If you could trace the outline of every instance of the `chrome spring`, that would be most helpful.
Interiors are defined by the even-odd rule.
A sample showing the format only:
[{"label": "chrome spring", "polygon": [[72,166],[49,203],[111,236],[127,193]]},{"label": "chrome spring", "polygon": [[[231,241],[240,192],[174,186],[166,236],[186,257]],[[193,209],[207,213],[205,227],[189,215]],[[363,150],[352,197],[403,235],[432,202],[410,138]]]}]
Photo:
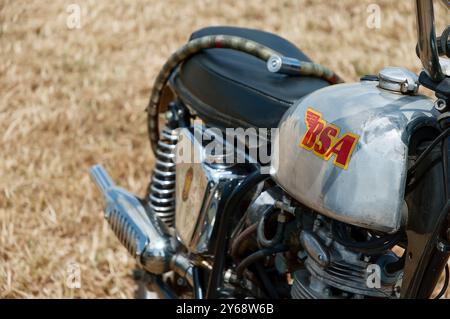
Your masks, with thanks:
[{"label": "chrome spring", "polygon": [[157,146],[156,153],[156,162],[148,192],[148,199],[150,206],[158,217],[170,227],[174,226],[175,216],[175,182],[176,178],[175,155],[175,150],[178,139],[178,133],[175,129],[171,129],[166,126],[161,133]]}]

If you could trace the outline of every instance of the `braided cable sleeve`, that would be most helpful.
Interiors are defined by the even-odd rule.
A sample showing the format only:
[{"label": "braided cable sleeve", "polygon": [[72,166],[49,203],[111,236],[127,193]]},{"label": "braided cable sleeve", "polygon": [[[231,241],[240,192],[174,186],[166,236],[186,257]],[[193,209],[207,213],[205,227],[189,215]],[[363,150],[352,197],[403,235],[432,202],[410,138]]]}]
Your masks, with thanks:
[{"label": "braided cable sleeve", "polygon": [[[274,50],[257,42],[240,37],[225,35],[213,35],[211,36],[204,36],[190,41],[183,46],[171,55],[162,68],[155,80],[152,90],[149,103],[146,110],[148,114],[148,132],[152,149],[155,153],[157,143],[159,139],[159,127],[158,118],[159,108],[162,92],[169,79],[174,69],[181,63],[204,49],[219,48],[232,49],[246,53],[256,57],[266,62],[273,56],[283,56]],[[323,78],[333,84],[341,82],[341,80],[334,72],[323,66],[314,63],[302,61],[299,71],[299,75],[306,75],[319,77]]]}]

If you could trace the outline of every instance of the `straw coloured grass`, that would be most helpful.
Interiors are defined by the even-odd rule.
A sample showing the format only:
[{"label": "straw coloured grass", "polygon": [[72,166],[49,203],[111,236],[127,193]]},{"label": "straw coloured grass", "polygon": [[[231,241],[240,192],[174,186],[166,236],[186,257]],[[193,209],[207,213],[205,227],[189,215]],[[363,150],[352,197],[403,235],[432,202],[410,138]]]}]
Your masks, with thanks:
[{"label": "straw coloured grass", "polygon": [[[311,58],[334,69],[348,81],[355,81],[361,74],[375,73],[385,65],[397,65],[420,71],[420,64],[414,53],[415,31],[412,1],[301,0],[283,1],[174,1],[65,0],[57,1],[1,0],[0,5],[0,298],[77,298],[132,297],[134,288],[131,273],[134,263],[109,229],[102,216],[102,201],[88,176],[88,168],[95,163],[102,163],[120,185],[138,194],[143,194],[149,180],[153,159],[146,133],[146,119],[144,111],[154,78],[167,57],[186,41],[192,31],[208,25],[236,25],[263,29],[283,36],[300,46]],[[370,29],[366,24],[369,3],[377,3],[381,9],[380,29]],[[81,288],[70,289],[67,285],[69,266],[73,263],[80,268]],[[81,7],[80,28],[71,29],[66,24],[71,11],[68,5],[74,3]],[[438,11],[440,27],[449,22],[446,13]]]}]

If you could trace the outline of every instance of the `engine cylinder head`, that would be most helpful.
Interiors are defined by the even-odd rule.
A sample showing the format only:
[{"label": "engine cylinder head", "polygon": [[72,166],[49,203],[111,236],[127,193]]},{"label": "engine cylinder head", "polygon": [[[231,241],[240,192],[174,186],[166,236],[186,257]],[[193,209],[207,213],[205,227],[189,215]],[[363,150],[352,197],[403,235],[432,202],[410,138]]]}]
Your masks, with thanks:
[{"label": "engine cylinder head", "polygon": [[314,231],[303,230],[300,235],[300,241],[303,248],[302,252],[305,257],[303,262],[304,268],[296,271],[293,275],[294,280],[291,291],[292,298],[305,299],[363,298],[367,297],[384,298],[396,298],[395,286],[401,273],[401,269],[391,274],[386,272],[386,264],[398,262],[398,258],[393,252],[387,249],[382,249],[378,252],[370,255],[355,251],[337,242],[330,230],[332,221],[322,217],[320,225]]}]

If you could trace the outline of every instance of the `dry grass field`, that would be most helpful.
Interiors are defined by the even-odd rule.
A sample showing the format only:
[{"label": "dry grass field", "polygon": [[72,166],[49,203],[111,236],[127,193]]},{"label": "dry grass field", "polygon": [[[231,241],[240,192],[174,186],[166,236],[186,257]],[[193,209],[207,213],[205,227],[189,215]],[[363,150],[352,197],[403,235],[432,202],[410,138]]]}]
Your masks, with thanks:
[{"label": "dry grass field", "polygon": [[[144,111],[154,77],[170,53],[184,43],[192,31],[208,25],[234,25],[259,28],[280,34],[298,45],[313,59],[334,69],[348,81],[355,81],[362,74],[375,73],[384,65],[404,66],[419,72],[420,64],[414,53],[415,39],[413,0],[343,0],[229,1],[209,0],[187,1],[57,0],[0,0],[0,298],[131,298],[134,289],[131,273],[133,261],[108,228],[102,217],[102,202],[88,176],[88,168],[95,163],[102,163],[117,182],[136,193],[143,194],[148,182],[153,159],[146,133],[146,119]],[[77,262],[81,271],[81,288],[69,289],[66,284],[67,266]],[[381,9],[380,29],[369,29],[366,23],[369,3],[377,3]],[[67,28],[68,6],[71,2],[81,6],[81,28]],[[449,23],[449,15],[442,10],[438,11],[440,31],[445,23]]]}]

